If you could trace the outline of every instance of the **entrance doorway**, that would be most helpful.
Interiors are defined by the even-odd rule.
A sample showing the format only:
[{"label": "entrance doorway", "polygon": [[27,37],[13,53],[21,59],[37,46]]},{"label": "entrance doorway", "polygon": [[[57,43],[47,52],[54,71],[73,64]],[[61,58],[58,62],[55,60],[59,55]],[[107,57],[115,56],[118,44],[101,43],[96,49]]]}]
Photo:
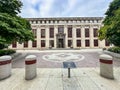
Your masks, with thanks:
[{"label": "entrance doorway", "polygon": [[64,48],[64,40],[62,39],[58,39],[58,48]]}]

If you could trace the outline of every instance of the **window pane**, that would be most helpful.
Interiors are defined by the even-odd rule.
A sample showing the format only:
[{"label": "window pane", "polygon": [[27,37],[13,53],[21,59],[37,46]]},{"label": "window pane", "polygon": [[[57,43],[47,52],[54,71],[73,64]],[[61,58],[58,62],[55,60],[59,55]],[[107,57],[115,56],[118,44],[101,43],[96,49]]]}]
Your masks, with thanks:
[{"label": "window pane", "polygon": [[81,40],[77,40],[77,47],[81,47]]},{"label": "window pane", "polygon": [[77,37],[81,37],[81,29],[76,29],[76,35]]},{"label": "window pane", "polygon": [[28,41],[25,41],[24,43],[24,47],[28,47]]},{"label": "window pane", "polygon": [[54,46],[54,40],[50,40],[50,44],[53,48]]},{"label": "window pane", "polygon": [[72,43],[72,40],[68,40],[68,47],[71,47]]},{"label": "window pane", "polygon": [[41,47],[45,47],[45,40],[41,40]]},{"label": "window pane", "polygon": [[89,37],[89,28],[86,28],[85,31],[85,37]]},{"label": "window pane", "polygon": [[54,38],[54,28],[50,28],[49,32],[49,36],[50,38]]},{"label": "window pane", "polygon": [[68,27],[68,38],[72,38],[72,27]]},{"label": "window pane", "polygon": [[94,35],[94,37],[97,37],[98,35],[98,29],[96,28],[93,29]]},{"label": "window pane", "polygon": [[94,46],[98,46],[98,40],[96,40],[98,39],[94,40]]},{"label": "window pane", "polygon": [[58,27],[58,33],[64,33],[64,27],[60,26],[62,27]]},{"label": "window pane", "polygon": [[12,47],[15,48],[17,47],[17,42],[15,41],[12,43]]},{"label": "window pane", "polygon": [[85,40],[85,46],[88,47],[90,46],[89,40]]},{"label": "window pane", "polygon": [[41,38],[45,38],[45,29],[41,29]]},{"label": "window pane", "polygon": [[36,29],[32,29],[33,34],[36,39],[37,36],[37,30]]},{"label": "window pane", "polygon": [[32,42],[32,47],[37,47],[37,41],[36,40]]}]

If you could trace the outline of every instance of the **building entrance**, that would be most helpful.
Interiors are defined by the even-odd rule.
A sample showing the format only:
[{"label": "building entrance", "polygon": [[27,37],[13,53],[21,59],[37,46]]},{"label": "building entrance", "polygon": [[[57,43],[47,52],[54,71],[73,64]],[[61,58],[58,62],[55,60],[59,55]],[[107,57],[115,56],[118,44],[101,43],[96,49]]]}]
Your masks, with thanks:
[{"label": "building entrance", "polygon": [[64,40],[62,39],[58,39],[58,48],[64,48]]}]

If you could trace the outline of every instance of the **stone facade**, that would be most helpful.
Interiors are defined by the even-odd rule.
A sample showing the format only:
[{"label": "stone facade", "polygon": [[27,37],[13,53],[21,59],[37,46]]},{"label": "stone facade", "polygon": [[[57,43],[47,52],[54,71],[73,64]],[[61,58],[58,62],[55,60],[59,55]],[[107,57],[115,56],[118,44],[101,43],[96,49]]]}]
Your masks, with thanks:
[{"label": "stone facade", "polygon": [[34,36],[35,36],[35,40],[34,42],[30,41],[26,42],[22,44],[20,44],[15,42],[8,48],[17,49],[43,49],[60,48],[102,48],[110,45],[104,40],[102,41],[98,40],[98,31],[102,25],[102,22],[103,18],[101,17],[58,17],[56,18],[25,18],[30,22]]}]

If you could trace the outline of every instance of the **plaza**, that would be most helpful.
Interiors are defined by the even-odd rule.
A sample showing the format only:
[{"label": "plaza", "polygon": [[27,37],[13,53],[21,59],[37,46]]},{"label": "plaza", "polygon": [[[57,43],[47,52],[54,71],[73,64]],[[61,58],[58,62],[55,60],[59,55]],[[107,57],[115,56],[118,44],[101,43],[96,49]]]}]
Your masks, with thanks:
[{"label": "plaza", "polygon": [[[18,50],[17,53],[21,53],[20,55],[13,59],[12,64],[12,75],[8,78],[4,80],[0,81],[0,90],[34,90],[32,89],[37,90],[119,90],[120,86],[120,82],[119,73],[120,73],[119,66],[120,61],[114,59],[114,64],[113,62],[114,70],[114,75],[115,79],[114,80],[105,78],[100,76],[99,59],[99,55],[103,53],[101,49],[85,49],[81,50],[45,50],[41,51],[37,50]],[[25,80],[25,68],[24,70],[25,64],[25,60],[24,60],[27,55],[36,55],[37,57],[37,77],[31,80]],[[58,61],[54,61],[54,58],[48,60],[47,61],[44,57],[47,55],[52,55],[52,56],[56,55],[62,58],[66,55],[69,55],[67,57],[71,57],[70,55],[77,55],[79,54],[85,57],[83,58],[80,56],[77,57],[82,58],[76,61],[72,60],[72,58],[71,58],[70,62],[72,61],[75,63],[76,67],[77,68],[71,68],[71,76],[72,77],[68,78],[68,72],[67,68],[64,68],[63,64],[64,60],[62,61],[56,60]],[[69,60],[65,60],[69,62]]]}]

